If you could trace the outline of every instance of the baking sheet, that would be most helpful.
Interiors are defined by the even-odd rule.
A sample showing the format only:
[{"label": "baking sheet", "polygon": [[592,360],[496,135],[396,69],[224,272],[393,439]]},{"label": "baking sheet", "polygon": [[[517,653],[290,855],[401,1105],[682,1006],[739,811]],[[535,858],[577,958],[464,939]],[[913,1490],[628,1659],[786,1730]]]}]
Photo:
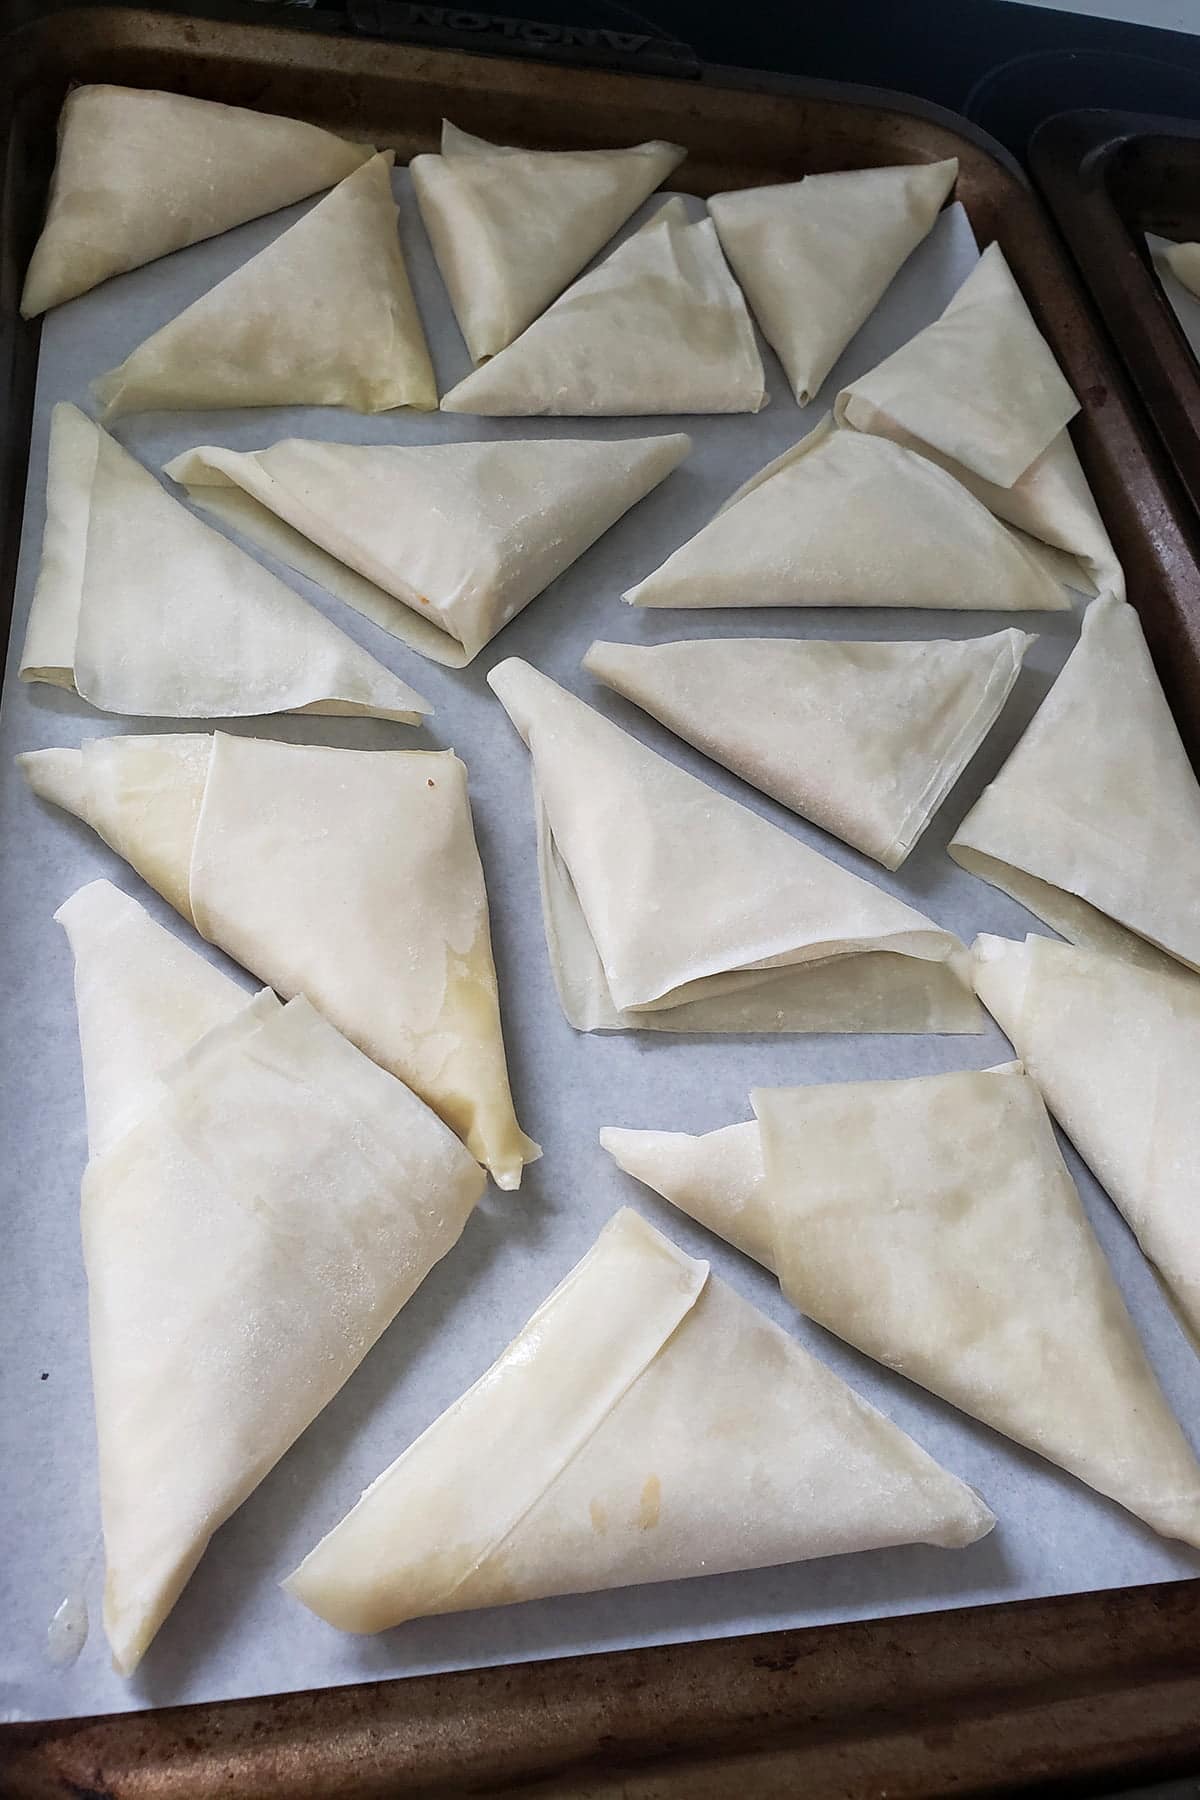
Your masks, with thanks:
[{"label": "baking sheet", "polygon": [[1146,232],[1145,241],[1152,258],[1155,270],[1185,336],[1194,354],[1200,359],[1200,301],[1175,275],[1166,259],[1166,252],[1173,247],[1172,241]]},{"label": "baking sheet", "polygon": [[[121,278],[49,315],[44,330],[13,640],[0,720],[0,880],[5,1257],[0,1265],[0,1366],[3,1384],[0,1718],[14,1719],[138,1708],[1171,1579],[1200,1572],[1200,1556],[1161,1540],[1111,1503],[798,1319],[767,1274],[617,1171],[596,1143],[602,1124],[704,1131],[748,1116],[751,1085],[910,1075],[992,1064],[1008,1053],[994,1026],[977,1037],[670,1038],[647,1034],[577,1036],[561,1017],[541,931],[527,753],[484,683],[487,668],[508,654],[524,655],[680,764],[969,939],[980,929],[1019,937],[1037,921],[946,858],[945,842],[1038,705],[1076,636],[1076,615],[843,611],[677,612],[627,609],[618,596],[692,533],[744,478],[811,428],[841,383],[868,369],[941,311],[977,254],[962,208],[948,210],[827,381],[824,402],[799,413],[769,352],[770,406],[760,415],[688,420],[510,421],[398,413],[369,420],[328,408],[146,416],[120,422],[115,435],[152,469],[201,441],[249,451],[291,434],[378,443],[514,436],[629,436],[689,429],[695,446],[689,461],[523,613],[464,673],[436,668],[296,576],[286,577],[437,706],[424,733],[376,722],[306,718],[235,723],[222,728],[348,746],[452,746],[466,759],[491,904],[511,1072],[521,1120],[546,1149],[514,1197],[490,1192],[455,1251],[437,1268],[346,1387],[214,1541],[133,1682],[111,1671],[99,1617],[102,1572],[77,1209],[85,1130],[68,946],[51,913],[82,882],[106,874],[191,944],[229,968],[82,825],[32,800],[11,764],[15,751],[133,729],[189,729],[176,722],[105,719],[68,694],[14,679],[42,531],[49,408],[61,398],[88,405],[88,382],[301,215],[301,205]],[[631,1203],[801,1340],[987,1499],[1000,1519],[994,1534],[966,1551],[909,1548],[419,1621],[373,1639],[340,1636],[276,1586],[372,1478],[487,1366],[622,1203]],[[579,671],[594,636],[655,642],[686,636],[963,637],[1016,623],[1040,634],[1001,721],[901,872],[891,874],[736,780]],[[1068,1160],[1166,1390],[1189,1428],[1200,1422],[1200,1366],[1120,1217],[1068,1149]],[[396,174],[404,243],[443,391],[467,371],[467,360],[402,173]],[[90,1612],[92,1629],[76,1662],[55,1661],[67,1639],[50,1623],[65,1601],[70,1618]]]}]

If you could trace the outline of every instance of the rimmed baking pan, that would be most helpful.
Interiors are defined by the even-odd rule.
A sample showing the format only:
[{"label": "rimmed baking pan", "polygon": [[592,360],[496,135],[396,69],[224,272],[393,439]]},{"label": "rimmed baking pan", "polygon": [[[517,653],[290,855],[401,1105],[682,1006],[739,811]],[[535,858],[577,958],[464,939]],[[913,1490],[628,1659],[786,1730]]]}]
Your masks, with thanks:
[{"label": "rimmed baking pan", "polygon": [[[462,1792],[706,1795],[741,1784],[754,1793],[983,1793],[1019,1787],[1143,1780],[1185,1768],[1197,1750],[1200,1686],[1200,1585],[1184,1583],[528,1664],[118,1717],[6,1728],[0,1740],[0,1789],[13,1794],[282,1796]],[[690,147],[682,184],[698,194],[825,169],[959,157],[959,192],[981,244],[999,240],[1084,407],[1075,436],[1185,737],[1200,748],[1200,571],[1190,516],[1040,207],[1010,161],[958,122],[897,98],[713,72],[692,82],[545,66],[348,38],[110,9],[54,15],[10,37],[0,75],[7,114],[0,224],[6,431],[1,519],[3,603],[10,605],[39,330],[16,320],[16,291],[43,205],[58,107],[71,80],[108,80],[163,87],[290,114],[396,147],[401,160],[435,144],[442,114],[495,140],[585,147],[633,137],[669,137]]]},{"label": "rimmed baking pan", "polygon": [[1064,113],[1045,122],[1032,139],[1029,157],[1035,178],[1076,261],[1093,300],[1196,512],[1200,514],[1200,366],[1159,278],[1146,242],[1147,234],[1177,241],[1200,239],[1200,124],[1187,120],[1103,110]]}]

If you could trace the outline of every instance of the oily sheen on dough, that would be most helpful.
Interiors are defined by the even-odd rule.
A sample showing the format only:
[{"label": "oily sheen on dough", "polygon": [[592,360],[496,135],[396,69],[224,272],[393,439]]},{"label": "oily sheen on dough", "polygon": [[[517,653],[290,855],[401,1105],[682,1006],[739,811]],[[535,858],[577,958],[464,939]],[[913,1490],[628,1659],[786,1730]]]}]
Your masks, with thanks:
[{"label": "oily sheen on dough", "polygon": [[505,1189],[519,1186],[522,1166],[540,1153],[518,1126],[509,1089],[483,874],[476,849],[464,765],[450,752],[356,751],[216,734],[88,739],[81,749],[32,751],[19,759],[35,793],[81,818],[200,931],[287,999],[302,992],[343,1035],[429,1103]]},{"label": "oily sheen on dough", "polygon": [[69,91],[59,119],[58,150],[46,220],[30,261],[21,302],[22,316],[33,317],[117,275],[333,186],[368,160],[372,150],[295,120],[169,92],[90,83]]},{"label": "oily sheen on dough", "polygon": [[985,637],[959,640],[883,642],[758,639],[685,640],[655,646],[593,642],[583,668],[742,778],[892,869],[902,863],[999,716],[1032,638],[1013,629]]},{"label": "oily sheen on dough", "polygon": [[517,440],[413,446],[369,446],[290,439],[249,454],[203,445],[172,460],[165,470],[201,505],[431,659],[462,668],[514,617],[683,460],[691,442],[682,434],[628,440]]},{"label": "oily sheen on dough", "polygon": [[300,996],[284,1006],[267,990],[252,999],[182,946],[107,881],[78,891],[58,912],[74,950],[91,1143],[81,1201],[106,1568],[104,1623],[118,1670],[132,1673],[199,1562],[214,1531],[232,1514],[344,1383],[433,1266],[455,1244],[484,1186],[483,1173],[451,1132],[405,1086],[354,1049]]},{"label": "oily sheen on dough", "polygon": [[284,1584],[316,1614],[349,1632],[378,1632],[411,1618],[542,1597],[756,1567],[912,1542],[960,1548],[987,1534],[995,1520],[984,1502],[765,1317],[628,1209],[623,1209],[488,1371],[386,1470]]},{"label": "oily sheen on dough", "polygon": [[706,526],[623,596],[639,607],[869,606],[1001,610],[1057,610],[1070,604],[1057,571],[993,517],[965,487],[923,457],[887,441],[836,430],[828,418],[736,491]]},{"label": "oily sheen on dough", "polygon": [[442,121],[441,153],[414,156],[409,168],[420,211],[462,334],[476,364],[501,351],[557,297],[641,204],[686,157],[682,147],[657,140],[622,149],[548,151],[496,145]]},{"label": "oily sheen on dough", "polygon": [[436,381],[401,250],[391,183],[392,151],[374,156],[270,244],[130,352],[122,364],[92,384],[106,421],[135,412],[298,405],[342,406],[365,414],[405,406],[427,410],[437,408]]},{"label": "oily sheen on dough", "polygon": [[746,304],[725,263],[710,219],[691,221],[682,198],[665,202],[635,233],[574,284],[504,350],[470,374],[441,399],[442,411],[497,416],[551,415],[583,416],[758,412],[767,402],[764,373]]},{"label": "oily sheen on dough", "polygon": [[1045,1096],[1049,1108],[1121,1211],[1164,1282],[1196,1344],[1200,1345],[1200,1235],[1196,1228],[1196,1186],[1200,1170],[1200,1113],[1195,1102],[1200,1078],[1200,979],[1181,969],[1150,970],[1099,951],[1029,935],[1022,944],[984,934],[972,946],[975,988]]},{"label": "oily sheen on dough", "polygon": [[544,924],[564,1013],[577,1029],[972,1031],[979,1025],[974,1003],[964,1006],[962,945],[926,917],[840,867],[651,751],[526,663],[508,658],[487,677],[532,754]]},{"label": "oily sheen on dough", "polygon": [[1155,672],[1137,614],[1129,604],[1110,595],[1093,600],[1085,614],[1079,641],[1046,699],[1004,766],[960,825],[948,851],[966,869],[1006,891],[1074,943],[1114,952],[1147,966],[1168,966],[1170,958],[1200,970],[1200,790]]},{"label": "oily sheen on dough", "polygon": [[71,688],[99,710],[150,717],[211,718],[291,712],[372,715],[415,726],[430,709],[424,700],[254,559],[192,516],[109,435],[68,402],[58,404],[52,414],[42,557],[19,669],[21,678]]},{"label": "oily sheen on dough", "polygon": [[798,404],[804,407],[814,398],[839,356],[879,303],[898,270],[931,229],[958,173],[956,158],[935,163],[810,174],[802,180],[712,195],[708,203],[723,249],[767,340],[780,358]]}]

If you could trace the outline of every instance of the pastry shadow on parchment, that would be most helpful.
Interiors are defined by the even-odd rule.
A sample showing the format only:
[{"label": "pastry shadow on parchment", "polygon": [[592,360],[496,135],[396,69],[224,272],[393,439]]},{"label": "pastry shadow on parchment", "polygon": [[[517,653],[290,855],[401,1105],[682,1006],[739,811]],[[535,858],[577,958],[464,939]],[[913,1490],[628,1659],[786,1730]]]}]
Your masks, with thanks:
[{"label": "pastry shadow on parchment", "polygon": [[[922,612],[922,635],[930,639],[986,636],[1013,627],[1050,640],[1044,647],[1033,645],[1002,711],[900,868],[894,871],[774,799],[681,738],[636,705],[583,673],[575,688],[587,702],[649,748],[863,880],[919,907],[932,906],[937,917],[937,895],[947,876],[945,851],[958,826],[987,784],[995,778],[1045,698],[1075,642],[1078,626],[1074,613],[949,613]],[[647,610],[638,616],[677,621],[674,629],[654,629],[640,634],[645,642],[660,643],[680,638],[803,637],[818,640],[907,641],[899,622],[911,620],[911,611],[899,609],[716,609],[702,613]]]},{"label": "pastry shadow on parchment", "polygon": [[399,1662],[415,1668],[456,1661],[466,1666],[625,1648],[633,1641],[685,1642],[823,1622],[832,1613],[842,1619],[911,1613],[1005,1598],[1011,1570],[999,1528],[982,1541],[959,1551],[915,1544],[740,1572],[569,1595],[415,1621],[376,1636],[349,1639],[349,1658],[355,1679],[393,1674]]},{"label": "pastry shadow on parchment", "polygon": [[[961,824],[986,787],[996,778],[1047,696],[1062,669],[1059,663],[1053,668],[1034,666],[1027,659],[999,716],[932,817],[916,845],[895,876],[904,883],[905,895],[920,904],[930,904],[936,909],[936,891],[945,879],[948,848]],[[1019,628],[1045,635],[1044,617],[1056,621],[1071,615],[1053,614],[1049,615],[1015,615]],[[1063,648],[1063,660],[1076,641],[1072,637]],[[1030,929],[1037,927],[1036,917],[1020,909],[1031,921]],[[962,871],[960,879],[978,880]]]},{"label": "pastry shadow on parchment", "polygon": [[[226,734],[353,749],[439,750],[442,746],[427,730],[369,717],[345,717],[284,713],[215,717],[161,717],[107,713],[94,707],[74,692],[45,682],[22,684],[24,695],[35,716],[75,721],[75,727],[60,740],[46,740],[56,747],[76,747],[92,737],[122,736]],[[380,744],[380,732],[388,732],[388,742]],[[40,747],[28,742],[21,749]]]},{"label": "pastry shadow on parchment", "polygon": [[[349,1447],[368,1434],[372,1418],[412,1380],[414,1394],[422,1375],[413,1368],[439,1337],[452,1333],[475,1303],[482,1273],[502,1245],[525,1245],[544,1230],[543,1209],[525,1194],[503,1195],[490,1186],[455,1247],[437,1264],[345,1385],[216,1535],[133,1679],[145,1706],[175,1703],[208,1655],[226,1658],[260,1607],[280,1601],[312,1623],[298,1602],[277,1593],[277,1585],[358,1498],[359,1490],[399,1455],[433,1415],[378,1451],[376,1460],[359,1483],[342,1470]],[[440,1395],[435,1413],[457,1397],[457,1390]],[[286,1668],[278,1669],[278,1686],[292,1686]],[[509,1335],[501,1327],[494,1350],[497,1355]]]}]

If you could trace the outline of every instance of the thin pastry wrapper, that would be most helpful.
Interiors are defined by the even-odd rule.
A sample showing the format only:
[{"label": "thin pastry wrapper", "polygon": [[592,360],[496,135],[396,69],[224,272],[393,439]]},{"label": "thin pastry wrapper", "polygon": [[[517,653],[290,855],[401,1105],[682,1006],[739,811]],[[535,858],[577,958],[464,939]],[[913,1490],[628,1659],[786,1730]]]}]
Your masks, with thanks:
[{"label": "thin pastry wrapper", "polygon": [[250,454],[203,445],[172,460],[164,471],[200,504],[430,658],[451,667],[464,667],[492,637],[682,461],[691,443],[682,433],[658,437],[604,442],[551,440],[378,447],[290,439]]},{"label": "thin pastry wrapper", "polygon": [[1180,968],[1162,974],[1111,956],[1031,935],[1022,944],[984,934],[972,946],[975,987],[1045,1096],[1048,1106],[1124,1216],[1159,1273],[1194,1342],[1200,1346],[1200,1236],[1196,1228],[1196,1184],[1200,1161],[1200,980]]},{"label": "thin pastry wrapper", "polygon": [[54,915],[66,931],[74,959],[74,989],[83,1070],[89,1156],[101,1157],[136,1119],[161,1097],[163,1075],[212,1029],[233,1019],[249,1004],[250,994],[154,921],[143,907],[105,880],[82,886]]},{"label": "thin pastry wrapper", "polygon": [[180,506],[118,443],[71,404],[60,403],[52,415],[42,558],[19,670],[22,680],[48,682],[73,690],[100,710],[149,717],[212,718],[291,712],[371,715],[414,726],[431,710],[427,702],[266,569]]},{"label": "thin pastry wrapper", "polygon": [[1147,966],[1166,966],[1171,958],[1200,969],[1200,918],[1194,898],[1200,889],[1200,790],[1163,694],[1136,613],[1127,602],[1103,594],[1086,609],[1079,642],[1015,750],[958,829],[948,850],[962,866],[1008,892],[1072,942],[1120,954]]},{"label": "thin pastry wrapper", "polygon": [[92,739],[80,750],[33,751],[20,759],[35,792],[83,818],[198,930],[286,998],[302,992],[349,1040],[420,1095],[457,1132],[503,1188],[518,1187],[523,1164],[540,1153],[517,1125],[508,1082],[484,883],[474,838],[464,765],[450,752],[365,752],[217,735]]},{"label": "thin pastry wrapper", "polygon": [[367,414],[405,406],[428,410],[437,408],[436,382],[400,245],[391,181],[392,151],[376,154],[270,244],[134,349],[121,365],[92,383],[106,422],[134,412],[295,405],[343,406]]},{"label": "thin pastry wrapper", "polygon": [[930,231],[957,175],[958,163],[954,158],[934,163],[807,175],[804,180],[713,195],[708,204],[721,244],[766,339],[781,360],[798,405],[805,406],[814,398],[839,356],[877,306],[903,263]]},{"label": "thin pastry wrapper", "polygon": [[963,1005],[963,950],[954,936],[661,758],[527,664],[510,658],[487,677],[532,753],[544,917],[551,960],[565,1013],[576,1029],[735,1030],[975,1030],[979,1023],[974,1003]]},{"label": "thin pastry wrapper", "polygon": [[1020,670],[1031,637],[1012,629],[980,639],[880,643],[763,639],[688,640],[658,645],[593,643],[583,662],[587,670],[680,736],[772,797],[893,869],[902,863],[996,721]]},{"label": "thin pastry wrapper", "polygon": [[849,1343],[1076,1476],[1165,1535],[1200,1546],[1200,1467],[1157,1382],[1060,1154],[1038,1089],[1020,1066],[891,1081],[754,1091],[751,1097],[760,1127],[776,1264],[784,1293],[799,1309]]},{"label": "thin pastry wrapper", "polygon": [[[284,1006],[266,990],[208,1028],[136,1094],[85,1170],[82,1206],[106,1560],[105,1625],[119,1670],[131,1673],[202,1556],[210,1538],[335,1394],[433,1266],[454,1245],[484,1187],[482,1171],[428,1107],[344,1040],[301,996]],[[127,967],[144,953],[149,961],[129,993],[108,977],[108,992],[127,1024],[171,953],[153,943],[160,926],[129,924],[130,901],[102,882],[78,892],[59,913],[82,963],[91,963],[108,924],[126,939]],[[84,1033],[85,1080],[104,1049]],[[152,1016],[139,1061],[145,1065],[158,1026]],[[184,974],[180,1005],[192,1007],[192,977]]]},{"label": "thin pastry wrapper", "polygon": [[492,144],[443,121],[440,153],[415,156],[409,166],[420,212],[461,331],[475,364],[495,355],[521,333],[564,289],[645,200],[686,157],[683,147],[659,141],[616,150],[557,151],[529,150]]},{"label": "thin pastry wrapper", "polygon": [[91,83],[68,92],[59,120],[57,156],[46,219],[29,265],[20,306],[26,319],[83,293],[103,281],[335,185],[368,160],[373,150],[298,121],[174,93]]},{"label": "thin pastry wrapper", "polygon": [[386,1470],[284,1585],[310,1608],[343,1629],[368,1633],[428,1614],[770,1564],[911,1541],[961,1547],[987,1533],[994,1519],[981,1500],[753,1308],[626,1208],[613,1217],[591,1249],[487,1373]]},{"label": "thin pastry wrapper", "polygon": [[[991,247],[938,321],[838,396],[834,411],[840,423],[869,432],[924,455],[964,485],[994,516],[1074,560],[1065,577],[1072,586],[1125,596],[1124,576],[1065,426],[1052,427],[1057,413],[1068,419],[1076,409],[997,246]],[[974,333],[981,351],[980,367],[973,367]]]},{"label": "thin pastry wrapper", "polygon": [[828,418],[739,489],[698,533],[623,596],[632,605],[673,607],[852,606],[1003,610],[1060,610],[1070,605],[1057,569],[1048,566],[1036,547],[1007,531],[965,487],[925,458],[890,442],[834,429]]},{"label": "thin pastry wrapper", "polygon": [[1125,598],[1125,578],[1067,430],[1063,429],[1012,486],[1006,487],[983,480],[968,468],[913,437],[897,430],[888,434],[888,439],[925,457],[950,474],[996,517],[1051,551],[1060,552],[1064,561],[1047,558],[1047,567],[1058,567],[1062,579],[1082,593],[1110,593]]},{"label": "thin pastry wrapper", "polygon": [[1080,407],[1031,315],[998,244],[991,245],[937,320],[838,395],[834,410],[838,421],[862,431],[919,440],[987,482],[1010,488],[1051,445]]},{"label": "thin pastry wrapper", "polygon": [[690,221],[682,199],[667,201],[644,225],[569,289],[516,340],[441,398],[443,411],[494,416],[638,416],[668,414],[758,412],[767,402],[765,378],[746,304],[724,261],[711,219]]},{"label": "thin pastry wrapper", "polygon": [[1170,245],[1164,252],[1165,259],[1173,274],[1190,292],[1200,298],[1200,243],[1186,242]]},{"label": "thin pastry wrapper", "polygon": [[756,1118],[697,1136],[680,1132],[603,1127],[599,1134],[600,1145],[623,1170],[774,1274],[773,1218],[767,1201],[760,1129]]}]

